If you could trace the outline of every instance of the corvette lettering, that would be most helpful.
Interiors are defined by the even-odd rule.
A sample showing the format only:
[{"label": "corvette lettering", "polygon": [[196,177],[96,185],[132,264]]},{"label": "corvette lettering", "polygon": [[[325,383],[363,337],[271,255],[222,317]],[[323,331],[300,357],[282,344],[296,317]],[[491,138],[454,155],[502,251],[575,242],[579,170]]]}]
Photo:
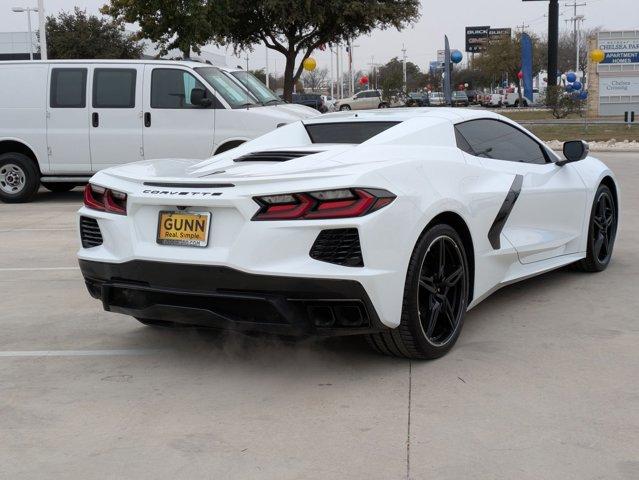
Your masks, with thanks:
[{"label": "corvette lettering", "polygon": [[181,196],[199,196],[203,197],[220,196],[222,192],[204,192],[188,191],[150,190],[145,190],[141,193],[152,195],[158,195]]}]

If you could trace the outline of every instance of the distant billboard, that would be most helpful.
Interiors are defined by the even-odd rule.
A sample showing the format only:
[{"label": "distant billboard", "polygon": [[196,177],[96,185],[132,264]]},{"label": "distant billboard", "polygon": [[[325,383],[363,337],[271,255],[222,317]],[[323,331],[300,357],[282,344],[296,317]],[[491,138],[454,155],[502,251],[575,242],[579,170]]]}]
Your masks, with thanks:
[{"label": "distant billboard", "polygon": [[483,51],[486,47],[490,39],[493,39],[503,37],[509,37],[513,34],[511,28],[492,28],[489,26],[471,26],[466,28],[466,34],[465,51],[471,53],[475,53]]}]

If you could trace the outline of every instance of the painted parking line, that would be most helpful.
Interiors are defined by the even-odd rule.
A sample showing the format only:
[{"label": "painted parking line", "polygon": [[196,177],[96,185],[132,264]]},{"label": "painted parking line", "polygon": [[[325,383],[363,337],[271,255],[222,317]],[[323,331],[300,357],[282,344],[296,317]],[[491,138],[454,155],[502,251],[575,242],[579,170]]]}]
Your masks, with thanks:
[{"label": "painted parking line", "polygon": [[76,228],[67,228],[24,228],[6,229],[0,230],[0,233],[27,232],[38,232],[61,231],[76,231]]},{"label": "painted parking line", "polygon": [[14,272],[43,271],[72,271],[79,270],[79,267],[14,267],[8,267],[6,268],[0,268],[0,272]]},{"label": "painted parking line", "polygon": [[0,351],[0,357],[72,357],[95,356],[130,356],[151,355],[163,352],[165,350],[153,349],[114,349],[108,350],[58,350],[26,351]]}]

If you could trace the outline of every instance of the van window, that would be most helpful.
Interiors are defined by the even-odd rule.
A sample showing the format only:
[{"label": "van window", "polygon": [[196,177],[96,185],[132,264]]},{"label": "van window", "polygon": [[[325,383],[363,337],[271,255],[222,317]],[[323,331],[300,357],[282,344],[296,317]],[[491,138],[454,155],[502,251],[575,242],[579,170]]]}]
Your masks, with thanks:
[{"label": "van window", "polygon": [[199,67],[194,70],[205,79],[218,94],[222,96],[232,109],[242,108],[259,105],[253,95],[251,94],[217,68],[213,67]]},{"label": "van window", "polygon": [[151,82],[151,107],[158,109],[182,109],[199,108],[191,104],[191,91],[196,88],[206,90],[205,86],[192,75],[186,71],[177,69],[168,69],[158,68],[153,70]]},{"label": "van window", "polygon": [[94,71],[93,84],[93,108],[135,108],[136,73],[136,69],[121,69],[97,68]]},{"label": "van window", "polygon": [[87,68],[53,68],[51,73],[50,104],[50,108],[86,108],[86,92]]}]

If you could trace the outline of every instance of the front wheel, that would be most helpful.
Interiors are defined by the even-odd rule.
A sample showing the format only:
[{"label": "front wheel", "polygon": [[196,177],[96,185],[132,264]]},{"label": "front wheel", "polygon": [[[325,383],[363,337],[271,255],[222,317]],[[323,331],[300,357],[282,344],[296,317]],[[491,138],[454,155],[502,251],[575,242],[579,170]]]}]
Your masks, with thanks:
[{"label": "front wheel", "polygon": [[39,173],[32,159],[21,153],[10,152],[0,155],[0,200],[6,203],[21,203],[30,201],[39,189]]},{"label": "front wheel", "polygon": [[368,341],[378,352],[390,355],[415,359],[434,359],[445,355],[455,344],[462,329],[464,316],[468,305],[469,287],[469,271],[467,258],[463,243],[455,229],[444,223],[431,228],[420,238],[411,256],[405,284],[401,321],[399,327],[379,333],[369,335]]},{"label": "front wheel", "polygon": [[379,104],[378,108],[382,109],[383,108],[389,108],[389,104],[384,102],[383,102]]},{"label": "front wheel", "polygon": [[610,262],[617,230],[617,208],[615,204],[614,196],[608,186],[601,184],[597,190],[591,211],[587,244],[587,257],[577,263],[578,268],[587,272],[599,272],[605,270],[608,266]]}]

